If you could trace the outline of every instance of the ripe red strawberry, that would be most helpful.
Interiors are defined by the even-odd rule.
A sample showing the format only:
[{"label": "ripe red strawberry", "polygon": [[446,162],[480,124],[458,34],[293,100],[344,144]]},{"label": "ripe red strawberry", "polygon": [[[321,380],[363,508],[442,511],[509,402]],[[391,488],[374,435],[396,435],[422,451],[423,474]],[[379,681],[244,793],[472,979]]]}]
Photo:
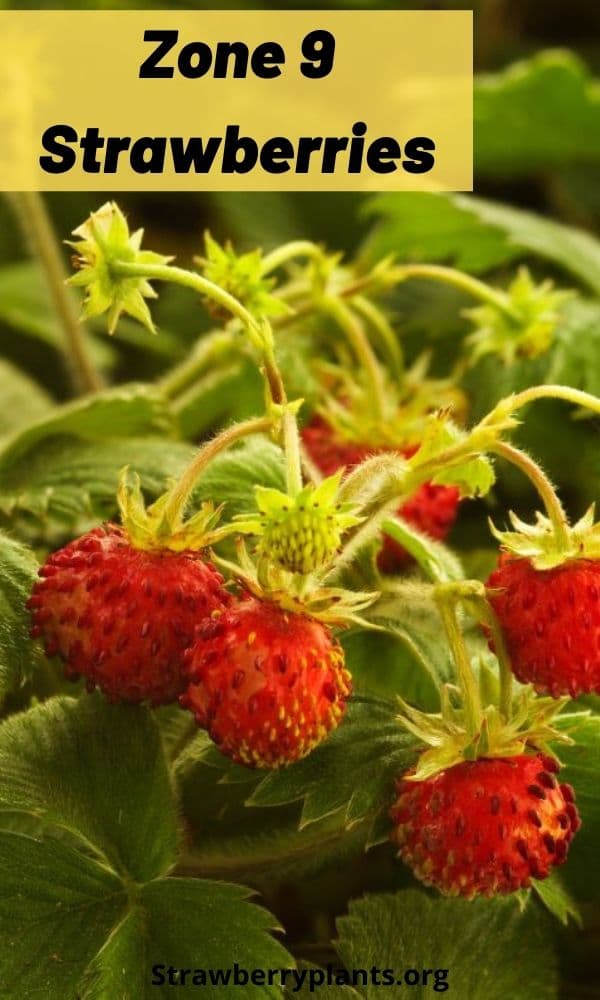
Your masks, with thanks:
[{"label": "ripe red strawberry", "polygon": [[548,756],[537,754],[462,762],[425,780],[414,782],[402,777],[397,783],[398,797],[390,813],[394,824],[392,839],[399,848],[399,854],[420,880],[447,895],[491,895],[511,892],[529,886],[531,878],[540,879],[547,877],[551,869],[565,861],[569,845],[580,824],[572,789],[569,785],[559,785],[556,779],[558,764]]},{"label": "ripe red strawberry", "polygon": [[[442,540],[446,537],[455,521],[460,498],[459,490],[455,487],[425,483],[399,508],[398,513],[412,526],[433,539]],[[348,471],[370,455],[393,451],[392,447],[376,448],[345,440],[338,436],[330,425],[320,417],[316,417],[302,430],[302,439],[310,457],[320,471],[325,475],[331,475],[344,465]],[[409,564],[412,558],[401,545],[393,539],[384,535],[382,548],[378,557],[378,565],[383,572],[393,573]],[[411,457],[419,448],[414,447],[399,449],[399,453],[405,457]]]},{"label": "ripe red strawberry", "polygon": [[488,578],[489,598],[503,631],[513,670],[519,681],[533,684],[538,693],[548,693],[555,697],[567,694],[573,697],[590,692],[600,693],[600,562],[583,559],[570,561],[550,570],[536,570],[529,560],[502,553],[497,569]]},{"label": "ripe red strawberry", "polygon": [[197,641],[186,655],[190,686],[179,702],[193,712],[199,725],[205,727],[221,751],[237,762],[252,767],[274,768],[289,764],[303,757],[340,722],[351,687],[350,675],[345,669],[342,649],[324,624],[305,615],[285,611],[272,602],[247,597],[214,616],[199,627]]},{"label": "ripe red strawberry", "polygon": [[174,701],[184,688],[182,653],[192,640],[197,621],[230,600],[220,575],[198,552],[148,551],[133,547],[122,529],[112,523],[91,531],[50,556],[40,570],[41,580],[36,583],[28,603],[33,619],[32,635],[41,637],[48,655],[58,654],[65,662],[65,675],[72,680],[84,675],[89,691],[97,685],[110,700],[137,702],[147,700],[156,705]]}]

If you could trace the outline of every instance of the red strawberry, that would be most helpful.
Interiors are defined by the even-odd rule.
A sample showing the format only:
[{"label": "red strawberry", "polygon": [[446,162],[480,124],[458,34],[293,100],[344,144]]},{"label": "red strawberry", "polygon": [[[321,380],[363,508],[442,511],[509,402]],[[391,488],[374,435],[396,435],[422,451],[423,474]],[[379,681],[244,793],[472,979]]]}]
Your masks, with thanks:
[{"label": "red strawberry", "polygon": [[194,713],[199,725],[206,728],[219,749],[238,763],[253,767],[273,768],[289,764],[303,757],[340,722],[351,687],[351,679],[345,668],[342,649],[324,624],[304,615],[285,611],[272,602],[247,597],[221,613],[216,613],[199,627],[197,643],[186,654],[191,685],[179,701]]},{"label": "red strawberry", "polygon": [[[460,498],[459,490],[455,487],[425,483],[400,507],[398,513],[413,527],[432,538],[442,540],[447,536],[455,520]],[[370,455],[393,451],[392,447],[376,448],[342,439],[326,421],[317,416],[302,430],[302,439],[310,458],[324,475],[331,475],[344,465],[348,470],[361,462]],[[409,564],[412,558],[400,544],[388,536],[384,536],[382,549],[378,558],[379,567],[384,572],[393,573]],[[410,458],[419,448],[414,446],[410,448],[398,449],[399,454]]]},{"label": "red strawberry", "polygon": [[585,559],[569,561],[553,569],[537,571],[529,560],[502,553],[497,569],[488,578],[489,598],[503,632],[515,675],[521,682],[533,684],[539,693],[548,693],[555,697],[566,694],[575,697],[584,692],[600,692],[600,562]]},{"label": "red strawberry", "polygon": [[413,782],[403,776],[397,783],[398,797],[390,813],[394,824],[392,839],[399,848],[399,854],[420,880],[448,895],[491,895],[510,892],[529,886],[531,878],[546,879],[552,868],[565,862],[569,844],[580,825],[572,789],[569,785],[559,785],[555,776],[559,766],[551,757],[539,754],[462,762],[425,780]]},{"label": "red strawberry", "polygon": [[348,470],[359,464],[370,455],[374,454],[379,450],[360,443],[344,439],[337,435],[332,427],[320,417],[316,415],[301,431],[302,440],[310,457],[321,473],[325,476],[332,476],[339,468],[344,467]]},{"label": "red strawberry", "polygon": [[182,653],[192,640],[197,621],[230,600],[219,573],[196,552],[148,551],[133,547],[122,529],[111,523],[91,531],[50,556],[40,570],[41,581],[37,582],[28,603],[33,617],[32,636],[42,636],[47,655],[59,654],[66,663],[65,675],[73,680],[85,675],[89,691],[96,685],[113,701],[139,702],[146,699],[155,705],[172,702],[184,688]]}]

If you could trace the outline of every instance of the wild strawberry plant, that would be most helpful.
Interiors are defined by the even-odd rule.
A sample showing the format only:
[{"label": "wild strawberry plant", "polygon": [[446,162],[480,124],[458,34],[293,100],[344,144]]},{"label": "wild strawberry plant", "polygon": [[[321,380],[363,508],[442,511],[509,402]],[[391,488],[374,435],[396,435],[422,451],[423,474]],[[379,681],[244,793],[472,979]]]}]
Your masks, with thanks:
[{"label": "wild strawberry plant", "polygon": [[[407,263],[369,250],[352,266],[307,240],[241,255],[209,238],[191,270],[145,248],[117,205],[109,202],[75,231],[72,285],[82,288],[85,317],[105,317],[115,337],[128,315],[162,338],[149,306],[160,284],[179,286],[200,298],[216,325],[160,382],[99,389],[14,430],[0,448],[0,491],[2,579],[0,777],[1,926],[0,973],[7,997],[93,998],[171,995],[151,983],[154,963],[183,968],[291,968],[315,956],[339,970],[323,996],[372,996],[346,977],[352,968],[446,968],[457,996],[558,997],[555,937],[563,948],[597,892],[598,872],[589,868],[600,822],[596,776],[599,760],[600,629],[599,532],[592,508],[571,522],[548,475],[517,439],[539,404],[598,415],[600,398],[571,380],[523,381],[504,396],[473,390],[474,374],[490,363],[504,377],[551,354],[574,295],[523,269],[498,286],[441,263]],[[412,351],[393,312],[394,297],[415,281],[472,299],[461,320],[470,328],[450,360]],[[496,474],[509,467],[530,483],[539,500],[508,529]],[[442,543],[470,505],[480,510],[496,496],[487,542],[454,550]],[[240,367],[260,372],[260,396],[252,396],[253,411],[219,422],[219,394],[235,409]],[[245,985],[244,996],[283,996],[280,984]],[[307,917],[301,930],[294,926],[294,902]],[[364,868],[355,894],[352,871]]]}]

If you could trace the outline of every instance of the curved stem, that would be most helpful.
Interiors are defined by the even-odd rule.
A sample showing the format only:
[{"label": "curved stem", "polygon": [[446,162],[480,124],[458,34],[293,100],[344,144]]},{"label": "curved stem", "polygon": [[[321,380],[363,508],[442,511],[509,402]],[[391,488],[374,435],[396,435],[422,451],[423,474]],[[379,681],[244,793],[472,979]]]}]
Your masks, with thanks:
[{"label": "curved stem", "polygon": [[469,735],[475,736],[479,732],[482,718],[482,713],[479,692],[462,632],[458,623],[456,612],[456,602],[451,594],[446,592],[443,586],[437,590],[436,598],[457,671],[457,675],[464,699],[465,721]]},{"label": "curved stem", "polygon": [[343,301],[337,297],[326,295],[319,301],[323,308],[338,325],[346,337],[354,351],[363,369],[367,380],[369,400],[372,414],[376,419],[384,420],[385,414],[385,388],[382,370],[365,333],[362,324]]},{"label": "curved stem", "polygon": [[596,413],[600,413],[600,398],[584,391],[567,386],[556,384],[533,386],[499,402],[494,408],[481,422],[480,426],[486,425],[495,421],[500,413],[504,417],[530,403],[542,399],[557,399],[569,402]]},{"label": "curved stem", "polygon": [[126,277],[138,277],[145,278],[149,281],[157,280],[179,285],[190,289],[214,301],[242,322],[249,332],[260,344],[261,338],[261,333],[258,323],[248,310],[232,295],[213,282],[197,273],[171,265],[130,263],[117,260],[110,265],[115,275]]},{"label": "curved stem", "polygon": [[300,439],[296,417],[288,408],[283,414],[283,430],[284,448],[286,460],[286,485],[288,494],[294,498],[303,488],[302,470],[302,463],[300,445]]},{"label": "curved stem", "polygon": [[104,382],[100,373],[95,367],[90,356],[85,327],[79,319],[77,306],[71,290],[66,284],[67,274],[51,221],[42,196],[36,192],[21,192],[12,194],[11,200],[34,252],[43,270],[50,295],[65,336],[66,355],[77,388],[83,392],[95,392],[103,388]]},{"label": "curved stem", "polygon": [[368,297],[361,295],[356,295],[353,300],[353,305],[356,312],[369,322],[373,328],[377,332],[387,351],[393,364],[395,378],[402,379],[404,372],[404,363],[403,352],[399,342],[389,321],[381,309]]},{"label": "curved stem", "polygon": [[502,630],[495,613],[483,594],[477,599],[477,603],[481,608],[481,618],[490,630],[499,667],[500,687],[500,711],[507,722],[512,716],[512,684],[513,676],[510,658]]},{"label": "curved stem", "polygon": [[561,503],[549,479],[537,463],[526,453],[505,442],[497,441],[490,446],[490,450],[518,468],[526,475],[540,495],[554,531],[557,543],[561,549],[569,550],[569,523]]},{"label": "curved stem", "polygon": [[172,525],[179,523],[190,495],[200,475],[215,456],[235,442],[249,435],[265,432],[271,429],[274,421],[269,417],[259,417],[235,424],[221,433],[202,447],[179,479],[171,489],[163,513],[165,523]]},{"label": "curved stem", "polygon": [[455,269],[438,265],[413,264],[404,265],[394,269],[394,276],[400,281],[410,278],[422,278],[436,280],[454,287],[481,301],[492,305],[513,320],[518,321],[519,317],[511,305],[508,296],[502,291],[495,289],[478,279]]},{"label": "curved stem", "polygon": [[307,240],[291,241],[278,247],[263,258],[261,269],[261,274],[265,276],[283,265],[293,258],[302,257],[316,258],[322,256],[322,251],[319,246],[312,242]]}]

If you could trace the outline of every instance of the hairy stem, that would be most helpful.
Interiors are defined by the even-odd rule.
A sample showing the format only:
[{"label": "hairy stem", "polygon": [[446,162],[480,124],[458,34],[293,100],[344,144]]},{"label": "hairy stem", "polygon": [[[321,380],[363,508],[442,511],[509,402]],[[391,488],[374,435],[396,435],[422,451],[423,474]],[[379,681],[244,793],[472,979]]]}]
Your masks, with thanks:
[{"label": "hairy stem", "polygon": [[505,442],[498,441],[491,445],[490,450],[520,469],[528,478],[540,495],[554,531],[556,541],[560,549],[569,550],[569,523],[561,503],[549,479],[537,463],[526,453]]},{"label": "hairy stem", "polygon": [[71,290],[66,284],[67,274],[52,223],[41,195],[36,192],[21,192],[12,194],[11,199],[24,231],[43,270],[50,295],[64,334],[66,355],[76,389],[82,392],[94,392],[103,388],[104,381],[91,359],[85,327],[79,319],[77,305]]},{"label": "hairy stem", "polygon": [[242,322],[252,337],[260,342],[262,337],[259,325],[250,312],[232,295],[218,285],[197,273],[171,265],[130,263],[117,260],[113,262],[111,266],[115,275],[123,277],[137,277],[144,278],[150,281],[163,281],[185,287],[213,301]]},{"label": "hairy stem", "polygon": [[189,497],[201,473],[216,456],[235,442],[250,435],[269,431],[273,425],[272,417],[259,417],[235,424],[221,433],[202,447],[177,482],[170,491],[163,513],[165,523],[171,525],[179,524]]},{"label": "hairy stem", "polygon": [[389,320],[379,306],[374,303],[370,298],[362,295],[356,295],[353,299],[353,305],[356,312],[366,320],[378,334],[387,351],[393,366],[393,373],[397,379],[402,379],[404,372],[404,361],[402,349]]},{"label": "hairy stem", "polygon": [[375,418],[383,420],[385,415],[385,388],[382,370],[365,333],[362,322],[354,315],[346,303],[339,298],[331,295],[325,295],[320,301],[324,310],[338,325],[346,337],[363,369],[367,382],[369,402],[372,414]]},{"label": "hairy stem", "polygon": [[437,589],[436,598],[457,671],[457,675],[463,696],[465,712],[465,721],[469,735],[476,736],[480,729],[482,714],[479,692],[462,632],[457,619],[457,604],[455,596],[451,592],[451,585],[447,590],[443,585]]},{"label": "hairy stem", "polygon": [[401,281],[411,278],[424,278],[438,281],[454,287],[479,300],[492,305],[509,318],[517,322],[519,321],[519,317],[511,305],[509,298],[504,292],[493,288],[480,280],[472,276],[455,269],[439,265],[411,264],[395,268],[393,273],[397,281]]},{"label": "hairy stem", "polygon": [[263,258],[261,270],[262,275],[266,276],[292,259],[300,257],[318,258],[322,256],[322,251],[319,246],[312,242],[307,240],[298,240],[289,242],[278,247]]}]

